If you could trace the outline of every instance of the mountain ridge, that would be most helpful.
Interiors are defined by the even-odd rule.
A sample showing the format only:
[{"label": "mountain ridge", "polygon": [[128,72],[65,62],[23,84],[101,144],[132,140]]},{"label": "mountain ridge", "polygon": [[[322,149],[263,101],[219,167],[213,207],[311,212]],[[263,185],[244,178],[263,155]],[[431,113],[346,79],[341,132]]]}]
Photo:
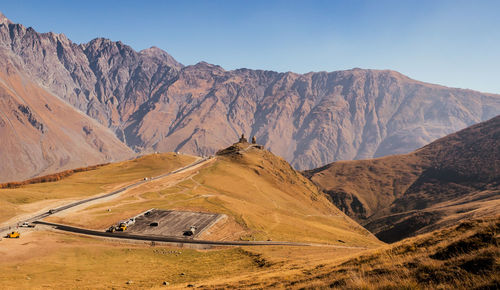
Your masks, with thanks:
[{"label": "mountain ridge", "polygon": [[335,162],[314,170],[306,171],[306,175],[331,196],[334,203],[345,212],[374,233],[383,241],[392,242],[410,236],[430,231],[451,225],[463,219],[472,217],[476,218],[496,213],[499,209],[500,177],[500,115],[489,120],[472,126],[439,139],[409,154],[388,156],[371,160]]},{"label": "mountain ridge", "polygon": [[202,62],[185,67],[163,50],[153,47],[138,52],[120,41],[98,38],[82,44],[73,43],[63,34],[39,33],[20,24],[2,23],[0,27],[0,54],[14,63],[35,82],[110,129],[124,143],[136,152],[145,153],[156,151],[178,151],[199,155],[210,155],[242,133],[257,137],[260,143],[288,161],[297,169],[315,168],[336,160],[362,159],[409,152],[445,135],[500,114],[500,95],[490,94],[423,83],[391,70],[365,70],[356,68],[352,70],[301,74],[247,69],[225,70],[219,66]]}]

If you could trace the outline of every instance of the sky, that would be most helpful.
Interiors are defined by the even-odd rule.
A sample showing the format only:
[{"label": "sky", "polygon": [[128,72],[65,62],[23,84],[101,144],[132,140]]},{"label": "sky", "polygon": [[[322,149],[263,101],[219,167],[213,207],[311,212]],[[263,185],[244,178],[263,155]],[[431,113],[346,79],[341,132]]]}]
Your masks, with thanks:
[{"label": "sky", "polygon": [[314,71],[332,71],[356,68],[396,70],[412,78],[427,82],[500,94],[500,1],[424,0],[375,1],[347,0],[343,1],[245,0],[128,1],[124,0],[92,1],[66,1],[60,0],[30,1],[20,0],[14,1],[0,0],[0,11],[14,22],[30,26],[39,32],[63,33],[74,42],[83,43],[97,37],[104,37],[127,44],[138,50],[156,46],[166,51],[181,63],[188,65],[203,61],[219,65],[226,69],[248,68],[303,73]]}]

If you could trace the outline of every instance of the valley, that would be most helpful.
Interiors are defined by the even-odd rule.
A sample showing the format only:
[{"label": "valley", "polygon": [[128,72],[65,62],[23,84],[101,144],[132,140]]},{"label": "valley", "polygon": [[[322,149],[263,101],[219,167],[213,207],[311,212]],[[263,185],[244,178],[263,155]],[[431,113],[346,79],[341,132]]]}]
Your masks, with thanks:
[{"label": "valley", "polygon": [[[320,1],[196,3],[161,1],[114,3],[101,1],[42,3],[26,0],[21,4],[5,2],[1,8],[16,12],[12,21],[0,12],[0,289],[185,289],[500,289],[500,94],[477,91],[494,87],[496,37],[497,16],[477,3],[467,9],[465,3],[408,3]],[[460,87],[456,88],[416,80],[411,77]],[[153,44],[167,48],[175,57]]]}]

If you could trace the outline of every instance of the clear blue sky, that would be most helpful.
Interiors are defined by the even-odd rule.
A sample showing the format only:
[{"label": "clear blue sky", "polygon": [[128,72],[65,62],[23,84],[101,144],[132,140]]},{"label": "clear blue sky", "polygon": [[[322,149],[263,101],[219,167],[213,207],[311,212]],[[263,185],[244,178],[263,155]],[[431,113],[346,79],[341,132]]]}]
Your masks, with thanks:
[{"label": "clear blue sky", "polygon": [[40,32],[52,31],[65,34],[76,43],[87,42],[96,37],[106,37],[115,41],[120,40],[138,50],[154,46],[164,49],[180,62],[187,65],[205,61],[220,65],[226,69],[248,68],[305,73],[311,71],[330,71],[354,68],[393,69],[419,80],[455,87],[475,89],[485,92],[500,93],[500,1],[423,0],[365,1],[352,0],[338,1],[247,0],[205,1],[190,0],[184,1],[62,1],[47,0],[43,1],[8,1],[2,0],[0,10],[12,21],[33,27]]}]

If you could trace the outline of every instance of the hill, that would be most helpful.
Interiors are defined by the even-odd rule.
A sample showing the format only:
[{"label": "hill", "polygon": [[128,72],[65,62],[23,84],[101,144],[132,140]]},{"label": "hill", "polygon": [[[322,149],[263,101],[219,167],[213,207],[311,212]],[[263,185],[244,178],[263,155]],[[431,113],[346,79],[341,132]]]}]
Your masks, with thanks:
[{"label": "hill", "polygon": [[337,209],[317,187],[295,170],[284,160],[263,149],[254,147],[247,143],[236,143],[233,148],[240,148],[233,151],[228,150],[205,163],[199,168],[150,182],[126,192],[118,198],[49,217],[48,221],[101,230],[121,220],[134,216],[151,208],[175,210],[185,210],[217,213],[226,215],[227,219],[213,230],[206,234],[205,239],[226,240],[270,240],[324,243],[343,245],[368,246],[381,244],[370,233]]},{"label": "hill", "polygon": [[[189,244],[179,244],[184,248],[177,248],[173,245],[147,242],[106,239],[62,232],[39,224],[33,229],[21,228],[21,239],[1,239],[0,255],[6,258],[0,261],[0,282],[5,288],[16,287],[31,288],[43,285],[50,287],[72,286],[86,288],[98,285],[106,288],[117,287],[161,287],[164,281],[179,287],[206,279],[218,279],[247,274],[266,273],[270,270],[316,265],[325,259],[334,260],[382,245],[374,236],[336,208],[318,188],[289,165],[286,161],[257,145],[242,142],[234,144],[214,157],[180,172],[145,182],[118,195],[53,214],[44,220],[103,231],[111,225],[153,208],[160,209],[221,213],[227,216],[196,239],[219,240],[298,241],[311,245],[291,246],[222,247],[191,249]],[[92,195],[101,194],[136,181],[142,177],[165,173],[194,161],[193,157],[171,153],[149,155],[133,160],[105,165],[93,170],[78,172],[59,181],[24,185],[18,188],[0,190],[0,197],[7,198],[4,202],[17,204],[14,220],[40,209],[43,204],[47,208]],[[8,203],[4,208],[12,208]]]},{"label": "hill", "polygon": [[[165,244],[119,241],[65,233],[39,225],[33,230],[23,229],[21,239],[5,239],[1,241],[0,282],[5,288],[62,287],[94,288],[96,284],[107,288],[116,287],[160,288],[169,285],[175,287],[228,288],[319,288],[408,287],[449,288],[498,287],[498,242],[499,218],[468,220],[459,225],[415,237],[390,245],[385,245],[333,206],[321,192],[307,179],[294,170],[287,162],[256,145],[241,142],[219,151],[219,155],[202,163],[197,167],[144,183],[113,198],[52,215],[49,221],[102,230],[110,225],[151,208],[224,213],[228,216],[199,238],[214,240],[282,240],[315,243],[310,246],[292,246],[222,247],[194,249],[185,244],[180,248]],[[87,191],[102,190],[103,185],[109,190],[131,182],[142,176],[169,171],[195,159],[189,156],[173,154],[153,154],[131,161],[106,165],[90,171],[76,173],[62,180],[48,183],[26,185],[15,189],[0,189],[0,193],[9,191],[12,196],[37,196],[36,191],[53,193],[63,200],[68,187],[73,188],[78,196],[85,196]],[[84,183],[96,179],[94,184]]]},{"label": "hill", "polygon": [[[260,143],[288,161],[297,169],[311,169],[336,160],[362,159],[409,152],[445,135],[500,114],[500,95],[457,89],[419,82],[394,71],[355,69],[343,71],[302,74],[243,69],[227,71],[219,66],[201,62],[195,65],[183,66],[167,53],[155,47],[137,52],[125,44],[100,38],[81,44],[75,44],[63,34],[37,32],[20,24],[14,24],[1,14],[0,29],[0,56],[13,64],[34,82],[110,129],[121,141],[136,152],[171,151],[202,155],[213,154],[240,134],[255,135]],[[78,156],[74,155],[76,167],[92,155],[82,151]]]},{"label": "hill", "polygon": [[500,115],[492,119],[447,136],[409,154],[391,156],[370,160],[336,162],[317,169],[305,172],[305,174],[331,196],[336,205],[386,242],[393,242],[406,237],[454,224],[461,219],[497,214],[500,210]]},{"label": "hill", "polygon": [[404,240],[395,244],[385,246],[336,261],[329,261],[325,258],[322,263],[313,267],[270,269],[264,274],[239,276],[220,280],[207,279],[196,284],[203,289],[251,288],[320,289],[326,288],[343,289],[497,289],[500,285],[498,278],[500,273],[498,243],[498,236],[500,229],[500,217],[494,218],[469,220],[454,226]]},{"label": "hill", "polygon": [[[79,172],[68,174],[64,172],[52,175],[60,177],[54,182],[33,183],[14,188],[0,188],[0,206],[2,210],[0,214],[0,226],[14,223],[23,217],[31,216],[36,213],[45,212],[62,204],[66,204],[71,201],[78,200],[91,196],[100,195],[112,191],[117,188],[141,180],[145,177],[155,176],[169,172],[182,167],[197,159],[193,156],[170,153],[149,155],[126,161],[109,164],[97,167],[84,168]],[[42,180],[53,180],[50,175],[48,178],[42,178]]]}]

